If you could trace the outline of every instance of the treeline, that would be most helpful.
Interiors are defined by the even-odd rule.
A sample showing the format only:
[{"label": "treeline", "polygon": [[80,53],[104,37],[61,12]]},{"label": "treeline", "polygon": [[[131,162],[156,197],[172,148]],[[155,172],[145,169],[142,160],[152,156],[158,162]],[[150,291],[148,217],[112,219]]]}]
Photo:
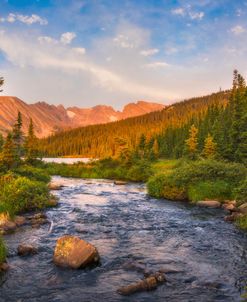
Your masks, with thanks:
[{"label": "treeline", "polygon": [[244,78],[235,70],[234,72],[233,85],[232,89],[228,95],[229,99],[227,105],[219,103],[210,105],[207,110],[205,115],[198,115],[191,118],[189,122],[179,127],[173,126],[169,127],[156,137],[159,147],[159,156],[167,158],[179,158],[185,155],[188,155],[193,158],[201,155],[205,157],[219,157],[226,160],[247,163],[247,90]]},{"label": "treeline", "polygon": [[194,98],[177,103],[170,106],[161,111],[151,113],[141,116],[107,124],[90,126],[75,129],[56,134],[45,139],[40,140],[39,149],[43,155],[54,156],[62,156],[66,155],[91,157],[98,158],[103,158],[111,156],[116,157],[125,149],[134,151],[144,137],[145,150],[147,146],[150,149],[154,148],[156,153],[163,156],[174,155],[179,156],[181,152],[176,151],[171,153],[165,147],[166,143],[161,141],[163,136],[166,140],[170,134],[169,147],[179,149],[179,147],[176,141],[172,142],[172,138],[176,130],[184,126],[184,130],[178,130],[178,135],[182,138],[178,139],[181,143],[184,137],[182,133],[188,134],[188,130],[192,120],[202,120],[208,113],[208,109],[212,107],[224,109],[228,105],[230,97],[230,91],[223,91],[206,96]]}]

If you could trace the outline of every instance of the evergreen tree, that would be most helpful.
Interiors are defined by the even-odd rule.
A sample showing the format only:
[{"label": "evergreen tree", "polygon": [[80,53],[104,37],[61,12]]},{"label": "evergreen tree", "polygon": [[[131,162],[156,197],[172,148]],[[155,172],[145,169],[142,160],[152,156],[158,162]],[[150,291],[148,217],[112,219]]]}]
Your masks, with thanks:
[{"label": "evergreen tree", "polygon": [[203,152],[202,154],[207,158],[211,158],[215,156],[216,154],[217,145],[214,141],[212,136],[209,133],[207,137],[205,140]]},{"label": "evergreen tree", "polygon": [[12,134],[13,141],[16,149],[16,153],[20,156],[21,156],[22,150],[23,134],[21,130],[22,126],[22,116],[20,112],[18,112],[18,116],[16,121],[13,127]]},{"label": "evergreen tree", "polygon": [[2,135],[0,132],[0,152],[2,152],[3,146],[4,144],[4,140]]},{"label": "evergreen tree", "polygon": [[34,133],[34,128],[32,119],[30,119],[29,129],[28,130],[28,134],[25,140],[24,146],[25,152],[25,160],[30,163],[33,163],[36,159],[38,155],[37,144],[37,139]]},{"label": "evergreen tree", "polygon": [[146,138],[144,134],[142,134],[140,138],[140,140],[138,146],[138,150],[141,158],[144,158],[146,145]]},{"label": "evergreen tree", "polygon": [[[2,77],[0,77],[0,88],[4,83],[4,78]],[[3,90],[0,90],[1,93]]]},{"label": "evergreen tree", "polygon": [[8,133],[8,134],[5,141],[1,155],[1,161],[2,163],[8,170],[12,168],[17,165],[18,161],[18,158],[15,152],[15,148],[12,137],[11,133]]},{"label": "evergreen tree", "polygon": [[157,138],[156,140],[155,138],[152,150],[155,157],[156,158],[158,158],[159,154],[159,146]]},{"label": "evergreen tree", "polygon": [[189,154],[189,156],[193,159],[195,159],[198,149],[197,150],[198,142],[198,130],[195,126],[193,123],[189,131],[189,137],[186,141],[185,140],[186,144]]}]

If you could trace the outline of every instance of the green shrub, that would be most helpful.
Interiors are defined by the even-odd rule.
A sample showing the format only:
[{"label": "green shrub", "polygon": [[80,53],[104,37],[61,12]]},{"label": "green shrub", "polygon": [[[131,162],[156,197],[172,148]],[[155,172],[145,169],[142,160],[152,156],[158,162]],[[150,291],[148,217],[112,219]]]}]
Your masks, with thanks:
[{"label": "green shrub", "polygon": [[38,168],[28,165],[24,165],[15,170],[15,173],[20,174],[18,175],[24,176],[32,180],[41,181],[46,183],[50,182],[51,177],[50,176],[44,169]]},{"label": "green shrub", "polygon": [[127,173],[127,179],[131,180],[132,181],[142,181],[146,182],[153,173],[153,172],[149,163],[150,162],[144,161],[140,161],[131,167]]},{"label": "green shrub", "polygon": [[188,194],[189,200],[194,201],[204,200],[207,199],[218,200],[220,201],[232,199],[232,191],[231,187],[227,182],[220,180],[213,181],[215,182],[209,181],[199,182],[195,184],[191,184],[188,189]]},{"label": "green shrub", "polygon": [[184,187],[176,185],[173,179],[170,175],[164,174],[160,174],[151,178],[148,182],[147,186],[149,195],[150,195],[157,198],[165,198],[171,200],[186,200],[188,199],[187,195],[186,190]]},{"label": "green shrub", "polygon": [[0,211],[4,212],[8,211],[10,215],[14,215],[14,214],[26,211],[43,208],[49,200],[50,196],[48,188],[45,183],[31,180],[25,177],[19,177],[7,183],[3,187],[0,193]]},{"label": "green shrub", "polygon": [[246,168],[241,164],[221,162],[207,159],[209,160],[188,161],[184,161],[168,172],[154,176],[148,183],[148,190],[150,195],[160,198],[161,197],[174,200],[183,200],[187,199],[192,200],[207,199],[216,198],[220,200],[227,199],[231,199],[233,196],[233,191],[246,176],[247,172]]},{"label": "green shrub", "polygon": [[241,182],[239,186],[235,189],[234,194],[235,192],[235,197],[238,204],[238,205],[242,205],[240,204],[247,202],[247,177],[245,180]]},{"label": "green shrub", "polygon": [[3,240],[1,236],[0,237],[0,264],[4,262],[6,259],[6,255],[7,251]]},{"label": "green shrub", "polygon": [[237,226],[241,228],[242,229],[247,231],[247,215],[244,215],[244,216],[237,219],[236,222]]}]

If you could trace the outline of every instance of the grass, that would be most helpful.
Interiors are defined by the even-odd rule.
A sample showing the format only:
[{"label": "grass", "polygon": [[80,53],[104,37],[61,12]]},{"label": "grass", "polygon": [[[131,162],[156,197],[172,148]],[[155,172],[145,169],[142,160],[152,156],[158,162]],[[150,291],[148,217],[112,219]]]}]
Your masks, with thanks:
[{"label": "grass", "polygon": [[0,235],[0,264],[4,262],[5,262],[6,258],[7,251],[2,237]]},{"label": "grass", "polygon": [[237,219],[236,223],[238,227],[246,231],[247,231],[247,215],[244,215],[244,216]]}]

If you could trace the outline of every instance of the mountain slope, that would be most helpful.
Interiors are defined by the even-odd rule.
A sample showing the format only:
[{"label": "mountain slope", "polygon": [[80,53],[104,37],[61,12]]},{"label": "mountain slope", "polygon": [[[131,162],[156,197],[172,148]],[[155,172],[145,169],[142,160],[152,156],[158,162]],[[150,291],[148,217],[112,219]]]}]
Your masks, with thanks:
[{"label": "mountain slope", "polygon": [[152,135],[161,133],[170,127],[177,128],[182,126],[193,118],[200,118],[204,116],[210,106],[214,105],[221,106],[225,106],[229,99],[229,91],[225,91],[202,97],[192,99],[177,103],[167,107],[161,111],[154,112],[137,117],[130,118],[120,121],[110,123],[103,125],[99,125],[89,126],[62,132],[42,140],[40,147],[43,154],[55,156],[72,155],[79,155],[87,157],[103,157],[115,155],[119,146],[115,138],[120,138],[127,143],[128,147],[134,147],[138,142],[141,134],[144,134],[148,140]]},{"label": "mountain slope", "polygon": [[11,130],[17,116],[18,111],[22,112],[23,120],[23,130],[25,134],[28,128],[29,120],[32,117],[35,127],[35,133],[40,138],[47,136],[65,129],[69,129],[88,125],[101,124],[119,120],[133,116],[137,116],[157,110],[162,110],[165,106],[161,104],[152,103],[141,101],[129,104],[124,107],[123,112],[115,111],[112,107],[101,105],[90,108],[85,108],[71,107],[66,109],[61,105],[57,106],[48,104],[44,102],[40,102],[33,104],[27,104],[16,97],[10,97],[0,96],[0,133],[5,134]]}]

